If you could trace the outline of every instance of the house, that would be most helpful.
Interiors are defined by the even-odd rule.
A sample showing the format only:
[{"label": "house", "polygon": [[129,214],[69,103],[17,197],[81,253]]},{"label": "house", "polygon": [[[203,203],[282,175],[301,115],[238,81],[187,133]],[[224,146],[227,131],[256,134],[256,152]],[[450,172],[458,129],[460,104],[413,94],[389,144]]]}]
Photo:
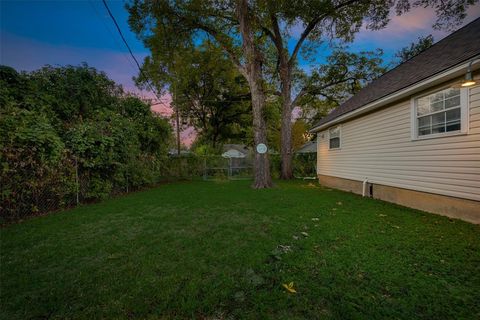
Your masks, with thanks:
[{"label": "house", "polygon": [[222,156],[225,158],[244,158],[249,156],[250,155],[250,151],[245,145],[239,144],[224,144],[222,150],[223,151]]},{"label": "house", "polygon": [[480,224],[480,19],[477,19],[435,44],[431,47],[381,76],[318,122],[310,132],[317,134],[317,175],[320,183],[329,187],[341,189],[406,206],[465,220]]},{"label": "house", "polygon": [[242,144],[225,144],[222,148],[222,157],[228,159],[228,171],[229,177],[236,176],[237,178],[241,175],[252,170],[253,166],[252,158],[252,154],[249,148]]},{"label": "house", "polygon": [[[168,155],[171,156],[178,156],[178,152],[177,149],[171,149],[168,151]],[[191,151],[187,150],[180,150],[180,156],[186,156],[191,154]]]},{"label": "house", "polygon": [[223,157],[228,158],[244,158],[248,157],[252,154],[251,153],[248,147],[242,144],[224,144],[222,148],[223,153],[222,154]]},{"label": "house", "polygon": [[295,152],[298,154],[303,154],[312,153],[316,153],[317,151],[317,142],[315,141],[308,141]]}]

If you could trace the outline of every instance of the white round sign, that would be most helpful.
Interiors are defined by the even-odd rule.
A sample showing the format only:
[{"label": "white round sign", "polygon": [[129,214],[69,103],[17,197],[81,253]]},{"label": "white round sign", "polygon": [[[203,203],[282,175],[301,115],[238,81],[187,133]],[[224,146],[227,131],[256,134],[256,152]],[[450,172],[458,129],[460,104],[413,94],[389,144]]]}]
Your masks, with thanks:
[{"label": "white round sign", "polygon": [[267,152],[267,146],[265,144],[261,143],[256,146],[256,149],[259,154],[263,154]]}]

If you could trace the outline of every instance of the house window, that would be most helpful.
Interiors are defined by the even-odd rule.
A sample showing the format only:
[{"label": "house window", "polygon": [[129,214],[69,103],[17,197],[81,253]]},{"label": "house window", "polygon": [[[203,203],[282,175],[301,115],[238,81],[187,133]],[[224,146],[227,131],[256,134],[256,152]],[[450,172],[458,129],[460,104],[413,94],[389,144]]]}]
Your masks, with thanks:
[{"label": "house window", "polygon": [[329,131],[329,149],[336,149],[340,148],[340,126],[335,126],[337,127],[330,128]]},{"label": "house window", "polygon": [[415,127],[414,137],[419,138],[433,136],[443,135],[448,133],[463,132],[466,125],[464,118],[466,113],[466,99],[460,88],[449,88],[415,99],[414,102]]}]

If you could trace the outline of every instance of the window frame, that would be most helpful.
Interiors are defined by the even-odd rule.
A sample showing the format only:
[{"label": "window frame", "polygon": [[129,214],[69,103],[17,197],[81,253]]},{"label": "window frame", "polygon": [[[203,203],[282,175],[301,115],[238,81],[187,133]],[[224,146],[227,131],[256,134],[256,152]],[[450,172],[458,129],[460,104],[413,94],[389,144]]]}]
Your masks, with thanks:
[{"label": "window frame", "polygon": [[[445,132],[435,133],[424,135],[418,135],[418,126],[417,105],[418,100],[422,98],[442,91],[447,89],[454,88],[454,87],[450,85],[434,89],[428,91],[411,97],[411,140],[414,141],[438,138],[445,137],[468,134],[469,126],[469,88],[460,88],[460,130]],[[440,111],[437,111],[437,113],[444,112],[446,111],[444,110]],[[434,112],[427,114],[430,115],[436,112]]]},{"label": "window frame", "polygon": [[[342,127],[339,123],[339,125],[332,126],[328,128],[328,147],[329,147],[328,149],[333,151],[336,150],[340,150],[342,146]],[[339,146],[335,148],[331,148],[330,145],[330,139],[331,141],[330,133],[331,129],[335,129],[333,128],[338,128],[339,130],[339,136],[338,134],[339,142]]]}]

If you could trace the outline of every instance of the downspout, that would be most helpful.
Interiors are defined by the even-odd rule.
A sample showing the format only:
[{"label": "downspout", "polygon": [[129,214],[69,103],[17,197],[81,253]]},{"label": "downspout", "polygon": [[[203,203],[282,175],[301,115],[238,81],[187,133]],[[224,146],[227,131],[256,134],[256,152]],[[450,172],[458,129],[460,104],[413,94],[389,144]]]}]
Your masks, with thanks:
[{"label": "downspout", "polygon": [[365,197],[366,192],[366,188],[368,180],[368,179],[366,176],[365,179],[363,181],[362,188],[363,186],[362,192],[362,196]]}]

